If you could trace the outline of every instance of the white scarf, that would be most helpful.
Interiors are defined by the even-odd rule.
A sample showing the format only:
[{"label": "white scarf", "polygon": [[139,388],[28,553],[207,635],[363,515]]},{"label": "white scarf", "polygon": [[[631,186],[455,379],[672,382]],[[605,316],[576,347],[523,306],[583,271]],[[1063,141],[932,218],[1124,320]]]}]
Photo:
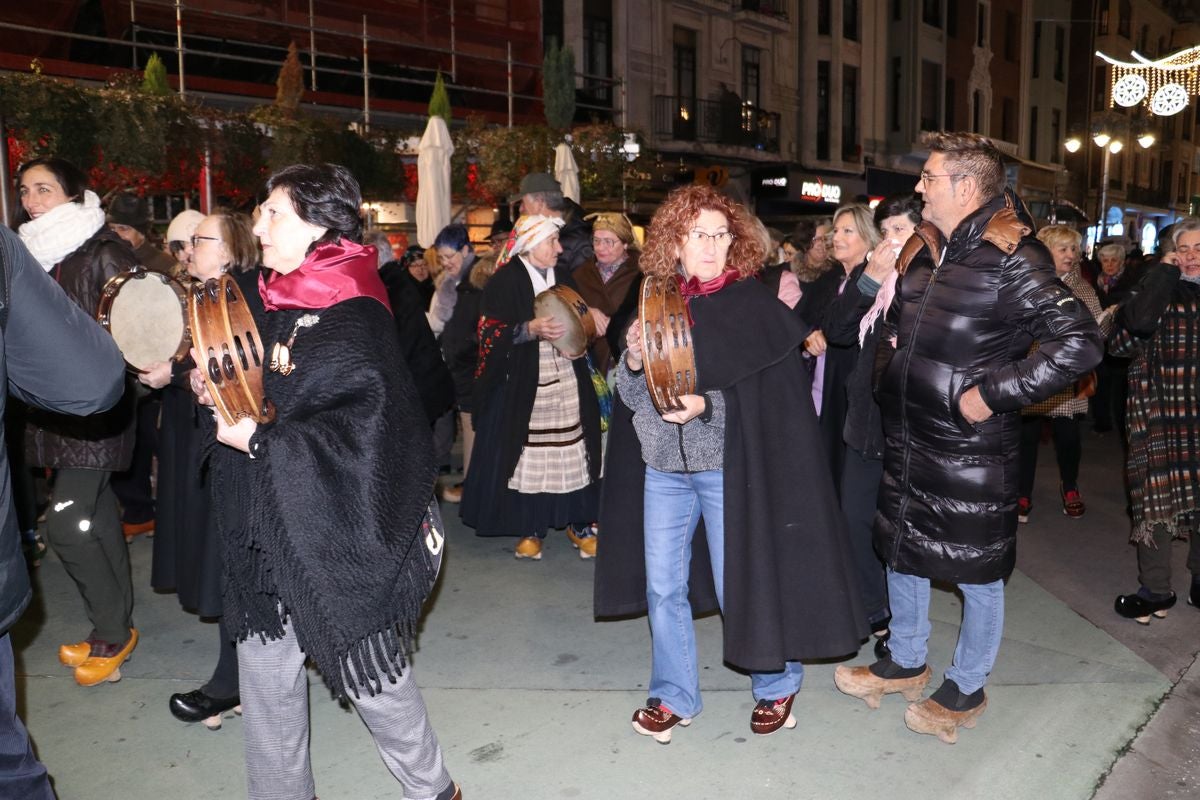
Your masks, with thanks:
[{"label": "white scarf", "polygon": [[39,217],[19,226],[19,237],[46,272],[50,271],[67,256],[74,252],[105,224],[105,212],[101,209],[99,197],[93,192],[86,190],[82,204],[72,201],[65,202]]},{"label": "white scarf", "polygon": [[555,285],[555,268],[553,267],[543,270],[545,274],[543,278],[543,271],[533,266],[527,260],[525,255],[521,255],[519,259],[526,270],[531,280],[535,296]]}]

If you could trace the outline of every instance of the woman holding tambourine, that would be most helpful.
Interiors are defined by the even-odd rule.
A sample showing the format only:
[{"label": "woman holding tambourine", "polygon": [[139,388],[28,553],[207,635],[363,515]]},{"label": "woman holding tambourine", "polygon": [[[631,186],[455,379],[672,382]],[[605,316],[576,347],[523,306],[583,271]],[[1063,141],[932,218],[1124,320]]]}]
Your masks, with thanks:
[{"label": "woman holding tambourine", "polygon": [[[695,386],[679,395],[668,391],[674,409],[653,401],[642,370],[654,367],[644,351],[641,324],[630,327],[618,370],[617,399],[610,435],[600,527],[606,532],[596,571],[595,613],[599,618],[648,613],[652,637],[652,660],[647,703],[633,713],[633,729],[666,744],[676,726],[687,726],[702,709],[692,615],[720,608],[724,615],[724,661],[749,673],[756,705],[749,716],[752,733],[765,734],[796,725],[790,710],[803,678],[802,658],[831,657],[855,652],[865,632],[842,520],[829,471],[824,465],[808,375],[800,360],[806,327],[764,283],[751,279],[763,262],[762,246],[751,231],[746,210],[709,187],[693,186],[674,191],[654,215],[640,262],[648,288],[659,282],[675,282],[686,304],[695,361]],[[654,353],[667,335],[647,318]]]},{"label": "woman holding tambourine", "polygon": [[[551,344],[567,336],[567,325],[552,316],[534,316],[535,297],[565,279],[554,270],[557,257],[562,250],[557,238],[564,222],[554,217],[531,215],[520,217],[498,261],[499,267],[484,289],[481,305],[479,365],[474,398],[476,439],[461,506],[462,519],[481,536],[520,536],[514,553],[517,559],[540,560],[547,529],[567,526],[568,536],[584,558],[596,553],[594,522],[597,516],[601,462],[599,405],[586,360],[564,356]],[[596,322],[599,335],[608,317],[587,312]]]},{"label": "woman holding tambourine", "polygon": [[[254,230],[262,245],[264,270],[257,289],[265,309],[255,320],[262,345],[262,388],[275,413],[228,422],[226,399],[214,413],[216,445],[208,453],[214,493],[219,494],[225,570],[224,615],[237,644],[249,797],[254,798],[313,798],[315,789],[308,752],[309,726],[306,657],[312,660],[333,692],[352,703],[366,723],[386,764],[408,797],[447,799],[460,796],[446,769],[408,659],[423,604],[436,579],[442,541],[433,490],[436,475],[429,425],[400,351],[374,248],[361,246],[360,187],[345,167],[326,165],[293,165],[273,175]],[[199,369],[190,379],[201,404],[213,403]],[[199,354],[207,375],[218,371],[203,351]],[[193,295],[193,319],[200,299]]]}]

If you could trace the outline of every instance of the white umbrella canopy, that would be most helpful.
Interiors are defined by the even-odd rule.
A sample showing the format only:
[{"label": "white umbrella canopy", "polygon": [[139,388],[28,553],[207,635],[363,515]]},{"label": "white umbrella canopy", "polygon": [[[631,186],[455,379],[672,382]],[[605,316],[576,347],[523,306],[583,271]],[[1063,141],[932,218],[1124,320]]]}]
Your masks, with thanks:
[{"label": "white umbrella canopy", "polygon": [[565,143],[559,143],[555,149],[555,177],[560,184],[563,195],[576,203],[580,203],[581,192],[579,180],[579,170],[569,145]]},{"label": "white umbrella canopy", "polygon": [[451,168],[450,161],[454,148],[447,125],[441,117],[435,115],[430,118],[418,148],[418,191],[416,205],[417,229],[417,240],[420,246],[427,248],[432,246],[438,234],[451,220]]}]

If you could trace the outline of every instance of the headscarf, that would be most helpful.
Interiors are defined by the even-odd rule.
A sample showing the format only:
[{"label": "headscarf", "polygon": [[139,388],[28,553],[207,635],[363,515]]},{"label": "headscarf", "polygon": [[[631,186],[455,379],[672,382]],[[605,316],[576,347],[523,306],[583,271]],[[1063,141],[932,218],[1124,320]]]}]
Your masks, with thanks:
[{"label": "headscarf", "polygon": [[560,218],[540,215],[524,215],[517,220],[509,237],[497,260],[497,266],[502,267],[515,256],[527,253],[543,241],[559,231],[565,224]]},{"label": "headscarf", "polygon": [[613,212],[599,212],[590,214],[583,218],[587,221],[592,221],[593,232],[604,230],[610,231],[618,237],[629,249],[637,251],[640,247],[634,234],[631,223],[624,214]]}]

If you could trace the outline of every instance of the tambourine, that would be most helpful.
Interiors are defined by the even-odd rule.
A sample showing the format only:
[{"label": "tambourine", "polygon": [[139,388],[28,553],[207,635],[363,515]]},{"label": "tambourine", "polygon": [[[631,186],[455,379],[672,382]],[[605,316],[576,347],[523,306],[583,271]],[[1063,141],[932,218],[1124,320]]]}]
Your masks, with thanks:
[{"label": "tambourine", "polygon": [[595,323],[589,312],[589,307],[577,292],[567,286],[559,284],[551,287],[536,296],[534,302],[534,317],[552,316],[566,327],[567,333],[550,343],[568,358],[576,358],[583,355],[589,343],[596,335]]},{"label": "tambourine", "polygon": [[680,396],[695,393],[697,377],[694,351],[686,305],[675,279],[647,275],[643,282],[638,310],[643,352],[643,368],[650,396],[660,414],[681,410],[685,407],[679,400]]},{"label": "tambourine", "polygon": [[114,339],[130,370],[140,372],[157,362],[180,361],[187,354],[191,341],[186,313],[187,292],[179,282],[161,273],[147,270],[140,266],[117,274],[108,280],[102,289],[96,319]]},{"label": "tambourine", "polygon": [[264,349],[253,317],[244,297],[237,284],[229,275],[222,275],[193,287],[189,295],[189,317],[195,348],[197,365],[219,412],[230,426],[247,417],[263,424],[274,419],[275,407],[264,395],[263,384]]}]

